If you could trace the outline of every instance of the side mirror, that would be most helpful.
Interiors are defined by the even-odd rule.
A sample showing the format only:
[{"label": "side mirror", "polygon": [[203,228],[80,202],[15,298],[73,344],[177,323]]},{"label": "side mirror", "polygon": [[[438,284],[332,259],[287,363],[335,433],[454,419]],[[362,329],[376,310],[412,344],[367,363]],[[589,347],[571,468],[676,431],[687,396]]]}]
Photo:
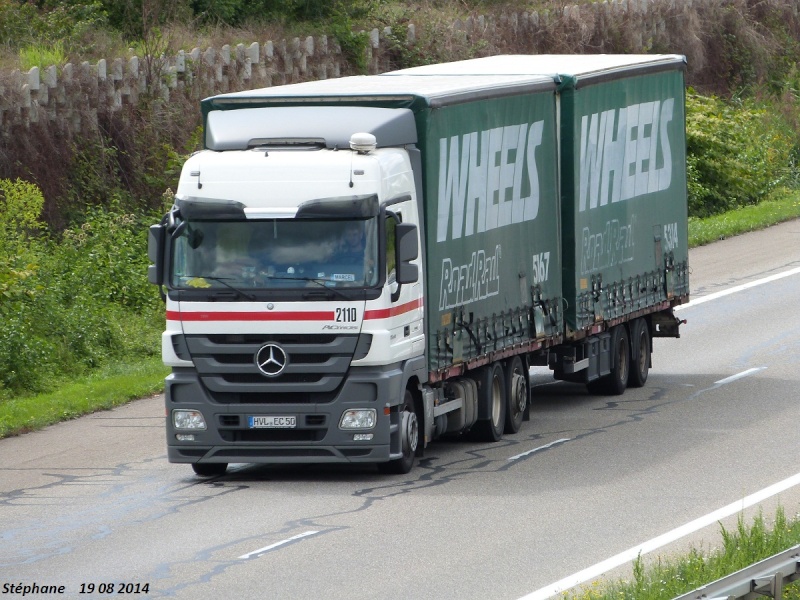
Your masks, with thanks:
[{"label": "side mirror", "polygon": [[148,281],[152,284],[161,286],[163,279],[164,249],[165,233],[166,229],[164,225],[156,224],[149,227],[148,242],[148,257],[152,264],[148,268]]},{"label": "side mirror", "polygon": [[408,284],[417,282],[419,278],[418,267],[410,262],[418,257],[419,253],[419,246],[417,234],[417,226],[409,223],[398,223],[396,227],[395,242],[397,261],[397,268],[396,281],[400,284]]}]

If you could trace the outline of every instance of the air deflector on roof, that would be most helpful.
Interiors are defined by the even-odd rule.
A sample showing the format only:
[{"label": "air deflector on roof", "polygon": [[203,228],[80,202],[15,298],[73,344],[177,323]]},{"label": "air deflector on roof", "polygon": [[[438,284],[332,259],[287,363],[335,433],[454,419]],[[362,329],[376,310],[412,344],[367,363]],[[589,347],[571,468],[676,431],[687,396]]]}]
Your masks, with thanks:
[{"label": "air deflector on roof", "polygon": [[205,136],[206,148],[217,151],[234,150],[245,150],[256,145],[291,145],[292,141],[311,140],[328,148],[348,149],[352,133],[367,132],[375,136],[379,147],[399,146],[417,143],[415,122],[412,111],[404,108],[392,108],[341,106],[279,106],[210,111],[207,116]]}]

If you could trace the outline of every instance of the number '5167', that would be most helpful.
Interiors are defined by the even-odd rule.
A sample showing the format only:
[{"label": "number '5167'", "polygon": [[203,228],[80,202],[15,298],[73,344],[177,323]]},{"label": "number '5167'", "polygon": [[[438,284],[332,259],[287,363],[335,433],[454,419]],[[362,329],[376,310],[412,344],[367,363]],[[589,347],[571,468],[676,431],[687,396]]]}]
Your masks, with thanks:
[{"label": "number '5167'", "polygon": [[532,272],[534,283],[542,283],[548,280],[549,274],[550,252],[544,252],[542,253],[534,254],[532,258],[533,259],[532,266]]}]

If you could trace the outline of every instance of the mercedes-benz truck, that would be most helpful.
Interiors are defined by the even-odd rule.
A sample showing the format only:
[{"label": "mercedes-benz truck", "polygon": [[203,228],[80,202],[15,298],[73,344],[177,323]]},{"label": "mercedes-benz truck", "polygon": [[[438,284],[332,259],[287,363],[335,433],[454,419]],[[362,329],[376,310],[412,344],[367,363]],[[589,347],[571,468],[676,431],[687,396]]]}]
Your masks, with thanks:
[{"label": "mercedes-benz truck", "polygon": [[585,384],[592,393],[615,394],[645,384],[651,364],[653,337],[679,337],[679,322],[672,310],[689,298],[683,57],[675,55],[575,56],[493,56],[377,75],[330,79],[219,95],[203,100],[204,148],[184,163],[172,209],[149,232],[150,278],[166,301],[166,328],[162,340],[163,361],[171,368],[165,388],[168,457],[171,462],[190,463],[202,477],[223,474],[229,463],[373,463],[386,472],[407,473],[432,439],[449,434],[488,443],[517,432],[530,415],[529,367],[548,365],[556,378]]}]

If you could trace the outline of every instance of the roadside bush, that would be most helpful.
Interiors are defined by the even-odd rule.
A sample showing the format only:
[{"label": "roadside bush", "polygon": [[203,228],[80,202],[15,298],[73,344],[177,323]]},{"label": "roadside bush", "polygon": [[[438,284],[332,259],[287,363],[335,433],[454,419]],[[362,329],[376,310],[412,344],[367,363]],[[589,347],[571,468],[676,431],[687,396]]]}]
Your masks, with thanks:
[{"label": "roadside bush", "polygon": [[[148,262],[147,251],[147,233],[149,225],[158,219],[152,215],[145,215],[141,217],[121,211],[117,205],[107,209],[94,207],[87,210],[83,223],[73,226],[64,232],[58,250],[58,264],[51,265],[54,289],[63,292],[65,302],[69,302],[69,297],[75,294],[96,306],[111,304],[135,311],[157,308],[160,302],[146,278]],[[70,269],[59,269],[60,263],[67,263]]]},{"label": "roadside bush", "polygon": [[0,179],[0,301],[0,313],[3,306],[29,292],[22,283],[36,271],[36,256],[30,250],[30,240],[43,226],[39,219],[44,203],[44,197],[35,184],[19,180]]},{"label": "roadside bush", "polygon": [[18,179],[14,181],[4,179],[0,179],[0,225],[0,256],[8,256],[11,252],[23,249],[31,234],[35,233],[42,225],[39,220],[44,204],[44,198],[40,190],[35,184]]},{"label": "roadside bush", "polygon": [[31,42],[35,37],[34,24],[40,19],[39,12],[33,4],[22,3],[12,0],[0,0],[0,45],[11,48],[15,51],[18,46]]},{"label": "roadside bush", "polygon": [[5,306],[15,310],[4,310],[0,316],[0,397],[7,394],[6,389],[12,393],[38,389],[45,372],[49,368],[50,360],[48,345],[34,331],[31,304],[25,301],[9,303]]},{"label": "roadside bush", "polygon": [[37,217],[42,204],[41,192],[33,184],[0,180],[0,190],[4,195],[0,210],[0,364],[0,396],[48,390],[60,377],[77,375],[119,359],[155,356],[160,350],[159,337],[163,322],[163,305],[145,277],[148,262],[146,249],[148,225],[158,217],[151,214],[135,215],[127,213],[112,203],[110,208],[88,208],[82,222],[68,228],[56,239],[42,233]]},{"label": "roadside bush", "polygon": [[[98,32],[107,26],[106,14],[101,4],[96,1],[45,0],[44,2],[20,2],[12,0],[0,0],[0,45],[6,46],[14,51],[21,50],[28,54],[35,53],[37,48],[60,45],[61,50],[77,56],[91,50]],[[24,69],[35,65],[23,65]],[[48,66],[48,64],[38,64],[38,66]]]},{"label": "roadside bush", "polygon": [[776,189],[792,182],[794,158],[796,154],[796,136],[783,120],[779,113],[753,100],[724,101],[718,98],[701,96],[690,90],[687,96],[687,157],[689,204],[689,214],[694,217],[706,217],[744,206],[756,204],[767,197]]},{"label": "roadside bush", "polygon": [[223,23],[229,25],[242,25],[249,21],[281,21],[294,22],[327,20],[343,12],[352,13],[362,11],[372,5],[380,4],[383,0],[190,0],[190,5],[195,15],[205,23]]}]

